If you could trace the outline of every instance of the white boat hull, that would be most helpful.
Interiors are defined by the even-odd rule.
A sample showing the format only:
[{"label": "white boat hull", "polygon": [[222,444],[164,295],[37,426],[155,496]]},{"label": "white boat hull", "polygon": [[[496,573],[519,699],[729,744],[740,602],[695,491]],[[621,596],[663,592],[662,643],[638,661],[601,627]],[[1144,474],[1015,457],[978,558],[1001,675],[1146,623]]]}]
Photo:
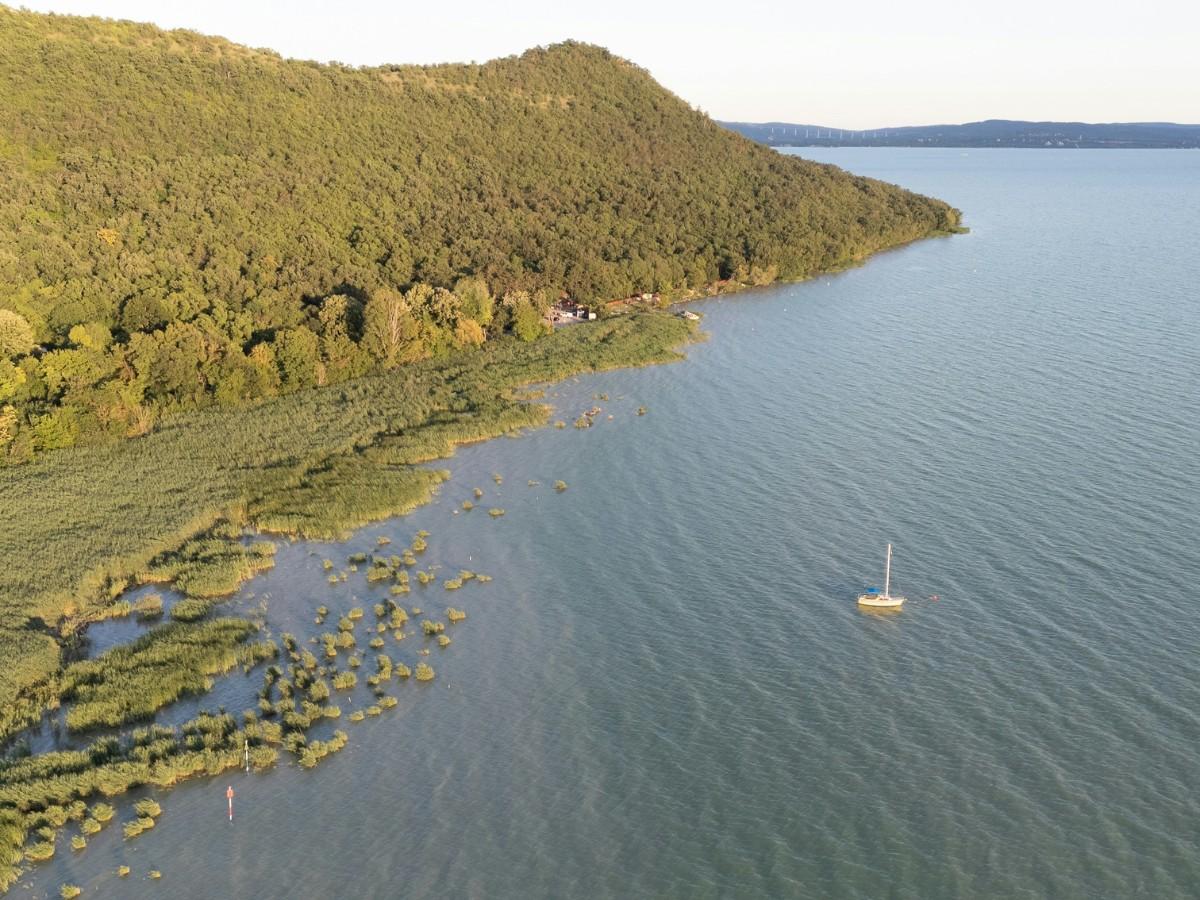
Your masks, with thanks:
[{"label": "white boat hull", "polygon": [[858,597],[858,604],[864,606],[879,608],[895,608],[899,607],[904,603],[906,598],[877,594],[863,594]]}]

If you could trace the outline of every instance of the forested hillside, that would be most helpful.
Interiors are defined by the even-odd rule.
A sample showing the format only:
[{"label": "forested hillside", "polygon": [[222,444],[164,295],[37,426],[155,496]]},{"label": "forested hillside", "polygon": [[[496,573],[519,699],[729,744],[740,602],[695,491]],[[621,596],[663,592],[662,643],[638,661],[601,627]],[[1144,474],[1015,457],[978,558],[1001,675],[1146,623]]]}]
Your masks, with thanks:
[{"label": "forested hillside", "polygon": [[611,299],[642,291],[677,292],[727,279],[758,282],[809,275],[891,245],[954,228],[958,214],[944,204],[879,182],[780,155],[724,130],[655,83],[643,70],[596,47],[568,43],[481,65],[358,69],[287,60],[218,39],[123,22],[33,14],[0,7],[0,461],[21,462],[44,450],[144,433],[165,413],[288,392],[478,345],[509,333],[530,341],[543,332],[541,309],[564,292],[580,300]]}]

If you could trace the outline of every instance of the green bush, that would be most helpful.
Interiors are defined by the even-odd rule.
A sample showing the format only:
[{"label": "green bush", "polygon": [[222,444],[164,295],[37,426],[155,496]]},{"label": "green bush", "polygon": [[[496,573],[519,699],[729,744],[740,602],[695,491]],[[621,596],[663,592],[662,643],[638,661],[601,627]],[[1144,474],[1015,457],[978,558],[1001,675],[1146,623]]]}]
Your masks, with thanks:
[{"label": "green bush", "polygon": [[106,823],[112,819],[115,813],[114,809],[111,805],[101,802],[93,805],[91,809],[91,816],[100,823]]}]

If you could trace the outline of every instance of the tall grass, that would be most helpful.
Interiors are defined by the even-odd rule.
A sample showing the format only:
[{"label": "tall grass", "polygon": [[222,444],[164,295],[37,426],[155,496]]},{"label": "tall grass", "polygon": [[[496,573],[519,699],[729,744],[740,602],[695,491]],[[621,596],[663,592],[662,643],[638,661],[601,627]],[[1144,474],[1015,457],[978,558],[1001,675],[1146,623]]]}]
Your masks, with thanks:
[{"label": "tall grass", "polygon": [[209,676],[228,670],[239,662],[238,648],[255,629],[251,623],[240,619],[224,618],[200,623],[170,623],[156,628],[129,644],[115,647],[95,659],[73,663],[62,673],[60,697],[69,704],[66,718],[68,728],[75,731],[101,726],[116,726],[152,716],[157,710],[188,693],[202,693],[210,687]]}]

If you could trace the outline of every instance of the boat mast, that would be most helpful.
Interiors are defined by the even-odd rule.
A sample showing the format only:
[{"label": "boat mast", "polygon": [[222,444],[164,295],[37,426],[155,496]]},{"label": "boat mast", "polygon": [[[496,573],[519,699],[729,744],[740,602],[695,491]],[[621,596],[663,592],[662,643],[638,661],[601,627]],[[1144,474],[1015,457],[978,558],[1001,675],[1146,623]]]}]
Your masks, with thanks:
[{"label": "boat mast", "polygon": [[892,546],[889,542],[887,546],[887,559],[885,573],[885,587],[884,596],[886,597],[890,596],[890,564],[892,552]]}]

